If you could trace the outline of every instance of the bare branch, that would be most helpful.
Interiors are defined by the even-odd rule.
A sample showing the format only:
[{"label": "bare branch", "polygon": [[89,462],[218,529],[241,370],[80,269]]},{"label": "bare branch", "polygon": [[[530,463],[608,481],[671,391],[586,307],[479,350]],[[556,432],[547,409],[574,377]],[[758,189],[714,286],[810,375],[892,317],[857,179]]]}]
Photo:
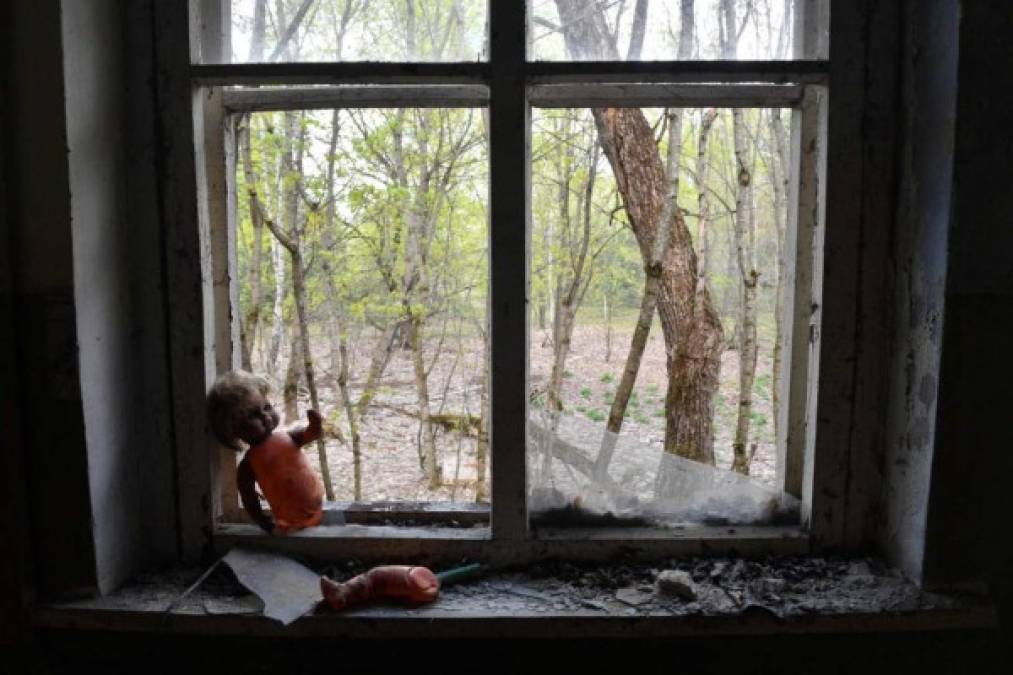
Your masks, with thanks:
[{"label": "bare branch", "polygon": [[277,60],[287,47],[289,42],[295,34],[313,3],[314,0],[304,0],[303,4],[298,9],[292,21],[286,29],[275,48],[268,59],[268,61],[272,62]]}]

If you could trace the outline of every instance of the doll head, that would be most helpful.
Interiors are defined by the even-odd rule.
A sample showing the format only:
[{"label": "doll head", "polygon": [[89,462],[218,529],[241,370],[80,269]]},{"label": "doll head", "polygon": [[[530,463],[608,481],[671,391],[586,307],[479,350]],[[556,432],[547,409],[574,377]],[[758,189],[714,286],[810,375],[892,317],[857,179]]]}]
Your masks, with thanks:
[{"label": "doll head", "polygon": [[265,378],[240,370],[235,370],[224,374],[217,379],[208,395],[208,415],[211,428],[215,436],[222,444],[237,450],[241,449],[240,440],[250,446],[257,445],[269,436],[279,423],[280,419],[269,400],[270,386]]}]

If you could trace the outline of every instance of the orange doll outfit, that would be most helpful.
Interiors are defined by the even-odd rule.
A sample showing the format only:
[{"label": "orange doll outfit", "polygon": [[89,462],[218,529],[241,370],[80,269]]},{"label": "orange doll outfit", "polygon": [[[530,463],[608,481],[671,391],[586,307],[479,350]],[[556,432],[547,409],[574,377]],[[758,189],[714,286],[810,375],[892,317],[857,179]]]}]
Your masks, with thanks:
[{"label": "orange doll outfit", "polygon": [[275,431],[265,440],[249,449],[246,458],[249,462],[255,479],[270,506],[277,531],[283,533],[319,525],[322,519],[322,507],[324,492],[322,482],[310,465],[307,458],[288,431]]}]

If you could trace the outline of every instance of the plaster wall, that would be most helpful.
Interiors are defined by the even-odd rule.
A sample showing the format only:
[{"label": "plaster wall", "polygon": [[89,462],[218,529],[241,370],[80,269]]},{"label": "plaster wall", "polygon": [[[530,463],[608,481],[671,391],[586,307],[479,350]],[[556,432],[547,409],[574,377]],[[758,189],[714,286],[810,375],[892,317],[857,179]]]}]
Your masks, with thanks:
[{"label": "plaster wall", "polygon": [[[143,112],[137,110],[150,101],[135,71],[128,71],[121,0],[75,0],[62,2],[62,24],[75,293],[88,468],[99,590],[104,593],[114,590],[141,562],[150,562],[174,550],[169,440],[168,427],[157,423],[164,406],[153,371],[165,377],[164,354],[160,354],[164,332],[157,321],[161,283],[157,221],[148,215],[156,212],[156,193],[150,186],[153,146],[149,134],[144,138]],[[134,100],[124,95],[129,81]]]},{"label": "plaster wall", "polygon": [[892,333],[886,447],[884,462],[884,522],[879,539],[886,556],[910,577],[921,582],[925,540],[925,532],[932,476],[947,261],[947,237],[951,220],[952,164],[957,82],[958,1],[948,0],[928,5],[909,1],[905,9],[905,34],[902,65],[902,109],[898,209],[891,261],[891,285],[893,292]]},{"label": "plaster wall", "polygon": [[87,475],[87,460],[80,384],[71,231],[60,7],[57,0],[9,3],[5,20],[9,39],[3,44],[8,88],[2,100],[7,121],[4,160],[8,174],[10,268],[14,343],[14,373],[7,373],[0,387],[12,383],[19,388],[23,436],[4,439],[15,444],[11,449],[13,467],[23,462],[28,515],[8,536],[28,541],[35,564],[30,569],[32,588],[39,596],[89,594],[95,590],[95,560],[91,529],[92,516]]},{"label": "plaster wall", "polygon": [[140,526],[137,510],[122,505],[136,503],[140,468],[131,454],[130,422],[131,400],[130,328],[127,223],[122,205],[125,194],[124,184],[121,44],[116,0],[78,0],[62,3],[61,25],[64,49],[64,83],[66,95],[68,158],[74,265],[74,283],[85,434],[89,452],[88,472],[100,591],[108,592],[129,573]]}]

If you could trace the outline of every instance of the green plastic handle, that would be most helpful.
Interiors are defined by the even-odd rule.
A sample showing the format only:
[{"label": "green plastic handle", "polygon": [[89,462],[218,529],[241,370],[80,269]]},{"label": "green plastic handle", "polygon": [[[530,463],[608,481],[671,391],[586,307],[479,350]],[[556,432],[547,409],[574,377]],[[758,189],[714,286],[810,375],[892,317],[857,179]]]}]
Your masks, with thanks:
[{"label": "green plastic handle", "polygon": [[471,564],[449,569],[436,574],[436,576],[442,586],[444,586],[455,583],[473,575],[481,570],[483,566],[478,563]]}]

